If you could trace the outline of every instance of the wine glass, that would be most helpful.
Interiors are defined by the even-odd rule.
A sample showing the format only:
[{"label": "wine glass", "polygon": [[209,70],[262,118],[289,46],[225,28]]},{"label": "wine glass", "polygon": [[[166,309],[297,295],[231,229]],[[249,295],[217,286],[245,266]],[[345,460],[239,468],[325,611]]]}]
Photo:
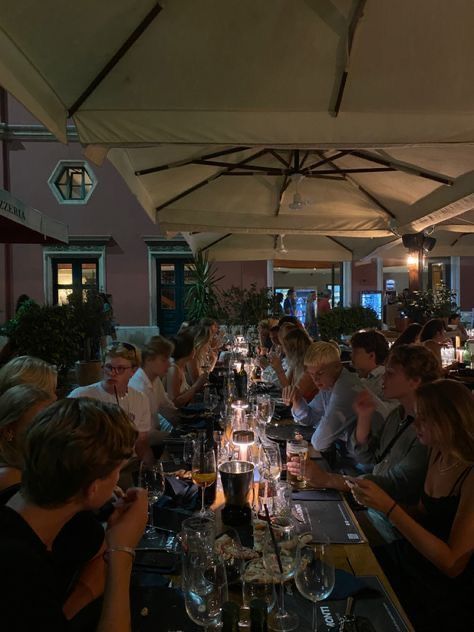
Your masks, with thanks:
[{"label": "wine glass", "polygon": [[224,563],[215,556],[196,556],[191,563],[183,566],[183,588],[186,611],[192,621],[206,630],[209,626],[213,628],[220,626],[222,614],[222,605],[228,598],[228,591],[225,567]]},{"label": "wine glass", "polygon": [[148,523],[144,535],[145,539],[151,540],[159,538],[154,526],[154,522],[153,509],[154,505],[164,493],[165,487],[165,478],[161,462],[157,462],[151,465],[146,464],[143,460],[140,464],[139,475],[139,486],[147,490],[148,500]]},{"label": "wine glass", "polygon": [[285,632],[297,629],[299,624],[299,618],[296,613],[285,610],[284,595],[284,582],[292,578],[295,572],[298,538],[295,525],[291,518],[286,516],[278,516],[272,520],[271,529],[269,528],[263,544],[263,563],[266,570],[280,585],[278,606],[277,610],[271,613],[268,620],[269,626],[273,629]]},{"label": "wine glass", "polygon": [[192,479],[195,484],[201,488],[201,508],[200,512],[202,515],[206,513],[204,503],[204,498],[205,488],[215,483],[217,478],[217,468],[214,450],[206,448],[205,444],[198,444],[195,449],[192,461]]},{"label": "wine glass", "polygon": [[259,420],[265,425],[269,423],[272,419],[273,415],[275,411],[275,401],[268,395],[258,395],[257,398],[257,408]]},{"label": "wine glass", "polygon": [[297,587],[301,595],[313,602],[313,607],[312,628],[313,632],[317,632],[317,603],[322,600],[328,597],[334,588],[335,578],[335,572],[334,563],[328,538],[317,538],[325,541],[314,541],[310,535],[306,535],[301,537],[298,545],[296,562],[295,581]]}]

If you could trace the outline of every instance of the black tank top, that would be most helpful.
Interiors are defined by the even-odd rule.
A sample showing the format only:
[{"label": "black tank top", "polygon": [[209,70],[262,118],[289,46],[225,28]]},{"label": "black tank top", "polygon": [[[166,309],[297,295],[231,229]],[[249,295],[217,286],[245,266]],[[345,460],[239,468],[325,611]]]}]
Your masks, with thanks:
[{"label": "black tank top", "polygon": [[459,505],[461,495],[462,485],[473,467],[468,465],[460,474],[456,480],[447,496],[439,497],[433,497],[428,495],[423,488],[421,498],[426,514],[424,521],[424,526],[432,533],[447,543],[451,530]]}]

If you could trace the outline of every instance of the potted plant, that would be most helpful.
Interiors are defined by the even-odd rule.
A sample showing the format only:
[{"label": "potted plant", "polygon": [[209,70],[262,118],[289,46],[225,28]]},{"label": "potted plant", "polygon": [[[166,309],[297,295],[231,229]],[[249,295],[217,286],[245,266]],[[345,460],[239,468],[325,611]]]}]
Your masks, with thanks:
[{"label": "potted plant", "polygon": [[424,323],[431,318],[442,318],[446,320],[449,316],[456,308],[456,294],[443,284],[440,284],[435,290],[431,289],[420,291],[414,291],[410,293],[403,293],[398,298],[401,305],[401,314],[407,318],[412,322]]},{"label": "potted plant", "polygon": [[370,308],[359,306],[352,306],[348,307],[337,307],[325,313],[318,317],[318,323],[320,334],[322,340],[332,340],[340,341],[343,336],[350,335],[361,329],[375,328],[380,327],[380,322],[375,311]]},{"label": "potted plant", "polygon": [[188,269],[191,273],[193,284],[188,287],[185,299],[185,303],[187,318],[191,321],[197,321],[204,317],[217,318],[221,315],[220,294],[217,284],[224,276],[217,277],[213,262],[209,262],[207,254],[203,254],[199,251],[193,263],[188,265]]},{"label": "potted plant", "polygon": [[257,289],[256,283],[252,283],[249,288],[241,288],[233,286],[229,289],[222,292],[223,303],[226,314],[226,320],[231,324],[240,325],[247,327],[255,325],[261,320],[267,318],[272,313],[274,305],[274,298],[272,289],[267,287]]},{"label": "potted plant", "polygon": [[9,340],[13,352],[17,355],[31,355],[42,359],[56,367],[58,371],[58,381],[59,391],[64,390],[68,380],[68,372],[74,365],[79,353],[81,344],[81,334],[74,311],[70,305],[40,305],[33,301],[27,301],[19,309],[13,318],[5,324],[2,330]]},{"label": "potted plant", "polygon": [[74,292],[68,296],[68,304],[73,312],[80,338],[80,353],[76,362],[76,377],[79,385],[86,385],[99,381],[101,377],[101,338],[104,334],[104,329],[107,316],[104,310],[104,301],[95,287],[94,287],[85,289],[81,292]]}]

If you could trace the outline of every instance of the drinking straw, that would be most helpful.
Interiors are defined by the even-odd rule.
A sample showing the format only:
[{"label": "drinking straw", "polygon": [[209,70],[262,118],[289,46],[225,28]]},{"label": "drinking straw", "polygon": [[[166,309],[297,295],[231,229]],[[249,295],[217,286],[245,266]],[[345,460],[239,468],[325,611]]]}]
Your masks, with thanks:
[{"label": "drinking straw", "polygon": [[282,565],[279,551],[274,532],[272,526],[268,508],[266,504],[264,504],[264,508],[267,521],[272,541],[276,556],[279,568],[281,575],[283,575],[283,569]]},{"label": "drinking straw", "polygon": [[118,406],[120,407],[120,403],[117,390],[116,386],[114,384],[114,390],[116,401]]}]

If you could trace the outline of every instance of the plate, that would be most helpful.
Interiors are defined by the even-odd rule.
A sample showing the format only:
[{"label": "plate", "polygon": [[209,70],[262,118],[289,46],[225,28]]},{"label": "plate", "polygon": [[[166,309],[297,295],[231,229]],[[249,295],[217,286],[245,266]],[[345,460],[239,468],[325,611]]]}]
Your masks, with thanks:
[{"label": "plate", "polygon": [[311,438],[314,431],[313,427],[296,424],[277,426],[279,425],[270,424],[265,431],[268,438],[275,441],[286,441],[294,439],[297,433],[302,435],[305,440],[310,441]]}]

